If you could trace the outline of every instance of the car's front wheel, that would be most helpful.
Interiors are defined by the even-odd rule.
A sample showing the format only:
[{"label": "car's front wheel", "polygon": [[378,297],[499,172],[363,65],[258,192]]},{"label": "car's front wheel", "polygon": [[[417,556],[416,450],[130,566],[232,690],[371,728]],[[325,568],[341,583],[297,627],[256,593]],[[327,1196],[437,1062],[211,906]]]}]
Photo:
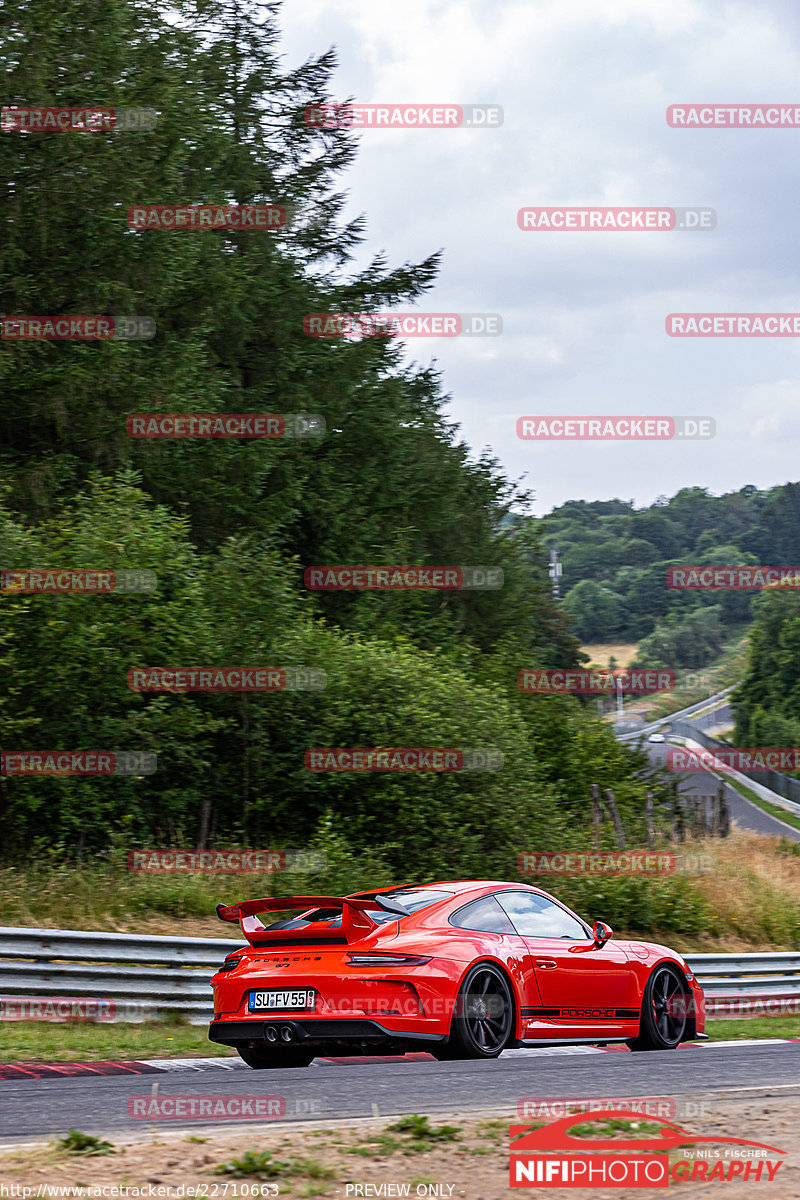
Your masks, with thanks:
[{"label": "car's front wheel", "polygon": [[674,968],[663,966],[656,969],[647,981],[643,998],[639,1037],[628,1041],[629,1048],[634,1051],[665,1050],[677,1048],[686,1034],[688,1009],[691,1001],[686,984]]},{"label": "car's front wheel", "polygon": [[258,1047],[259,1048],[236,1046],[237,1052],[246,1064],[253,1069],[271,1069],[307,1067],[315,1057],[313,1053],[293,1048],[276,1050]]},{"label": "car's front wheel", "polygon": [[448,1042],[437,1046],[430,1051],[440,1060],[464,1059],[489,1059],[498,1057],[511,1039],[515,1020],[515,1007],[510,986],[504,974],[490,963],[481,963],[471,969],[460,988],[452,1021]]}]

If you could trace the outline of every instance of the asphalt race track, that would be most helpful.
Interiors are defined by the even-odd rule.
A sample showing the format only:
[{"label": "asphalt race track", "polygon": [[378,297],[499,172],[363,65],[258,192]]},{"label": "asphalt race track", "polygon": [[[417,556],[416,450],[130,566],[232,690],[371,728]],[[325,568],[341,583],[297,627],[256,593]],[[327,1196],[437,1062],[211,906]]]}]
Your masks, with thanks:
[{"label": "asphalt race track", "polygon": [[[280,1096],[286,1103],[281,1122],[362,1118],[409,1113],[459,1113],[462,1117],[492,1109],[512,1117],[523,1097],[630,1096],[718,1099],[767,1091],[778,1098],[800,1093],[800,1042],[763,1042],[687,1045],[675,1051],[645,1053],[607,1052],[591,1048],[509,1051],[495,1061],[438,1063],[434,1060],[316,1062],[306,1069],[253,1072],[233,1059],[227,1067],[210,1064],[186,1067],[155,1075],[0,1081],[0,1138],[17,1142],[67,1131],[71,1126],[93,1133],[170,1131],[204,1124],[189,1120],[139,1121],[128,1116],[127,1103],[131,1097],[150,1097],[155,1080],[159,1096]],[[236,1128],[237,1121],[215,1122],[214,1127]]]},{"label": "asphalt race track", "polygon": [[[800,830],[772,816],[753,804],[730,787],[728,791],[731,818],[740,828],[764,834],[785,836],[791,840],[800,841]],[[688,795],[710,795],[717,792],[718,782],[716,777],[706,772],[685,773],[681,775],[681,793]],[[668,744],[643,742],[644,747],[653,762],[665,765]]]}]

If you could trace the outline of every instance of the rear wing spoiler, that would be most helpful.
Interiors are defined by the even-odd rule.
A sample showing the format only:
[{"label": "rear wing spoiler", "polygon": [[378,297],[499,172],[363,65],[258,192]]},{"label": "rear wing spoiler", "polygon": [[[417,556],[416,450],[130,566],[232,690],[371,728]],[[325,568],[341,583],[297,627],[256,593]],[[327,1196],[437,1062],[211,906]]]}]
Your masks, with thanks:
[{"label": "rear wing spoiler", "polygon": [[[374,897],[308,896],[275,897],[236,902],[231,905],[217,905],[217,915],[222,921],[239,922],[244,935],[252,946],[271,945],[280,946],[281,942],[297,943],[302,937],[302,929],[272,930],[263,924],[255,914],[290,910],[335,909],[342,911],[341,934],[336,940],[354,941],[372,931],[378,924],[369,914],[369,910],[380,909],[400,917],[408,914],[408,910],[396,900],[388,896],[375,895]],[[321,939],[316,937],[314,942],[332,940],[323,934]]]}]

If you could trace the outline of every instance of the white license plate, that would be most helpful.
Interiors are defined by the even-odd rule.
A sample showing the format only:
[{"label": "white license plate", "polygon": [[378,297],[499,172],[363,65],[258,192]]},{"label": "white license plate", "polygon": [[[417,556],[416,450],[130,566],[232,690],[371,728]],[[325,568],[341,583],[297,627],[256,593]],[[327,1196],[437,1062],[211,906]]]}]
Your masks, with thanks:
[{"label": "white license plate", "polygon": [[313,989],[301,989],[299,990],[284,990],[254,991],[250,993],[248,1007],[251,1012],[260,1011],[313,1009],[315,1005],[315,993]]}]

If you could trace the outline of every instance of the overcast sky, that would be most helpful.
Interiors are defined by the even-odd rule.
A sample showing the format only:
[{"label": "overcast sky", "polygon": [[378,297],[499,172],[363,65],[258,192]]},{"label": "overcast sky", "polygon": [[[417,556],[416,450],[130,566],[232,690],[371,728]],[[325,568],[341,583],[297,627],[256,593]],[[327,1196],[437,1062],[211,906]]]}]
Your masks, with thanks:
[{"label": "overcast sky", "polygon": [[[729,3],[712,0],[391,0],[288,0],[282,18],[287,67],[336,44],[339,57],[334,96],[364,103],[498,103],[505,109],[504,125],[494,130],[364,130],[357,162],[347,179],[352,214],[367,214],[366,256],[385,249],[392,264],[420,260],[435,249],[445,251],[439,281],[418,307],[426,311],[501,313],[505,328],[501,337],[408,340],[409,358],[441,367],[453,417],[474,452],[490,446],[507,472],[533,490],[537,515],[568,499],[633,498],[638,505],[698,483],[718,493],[751,483],[762,488],[800,478],[800,338],[669,338],[663,324],[669,312],[800,312],[797,229],[800,224],[800,128],[679,130],[666,125],[666,108],[673,103],[800,103],[800,7],[787,0]],[[716,418],[717,437],[707,442],[530,443],[516,438],[519,415],[627,414],[700,414]],[[520,232],[517,209],[537,205],[633,205],[710,206],[717,212],[717,229],[703,232]]]}]

